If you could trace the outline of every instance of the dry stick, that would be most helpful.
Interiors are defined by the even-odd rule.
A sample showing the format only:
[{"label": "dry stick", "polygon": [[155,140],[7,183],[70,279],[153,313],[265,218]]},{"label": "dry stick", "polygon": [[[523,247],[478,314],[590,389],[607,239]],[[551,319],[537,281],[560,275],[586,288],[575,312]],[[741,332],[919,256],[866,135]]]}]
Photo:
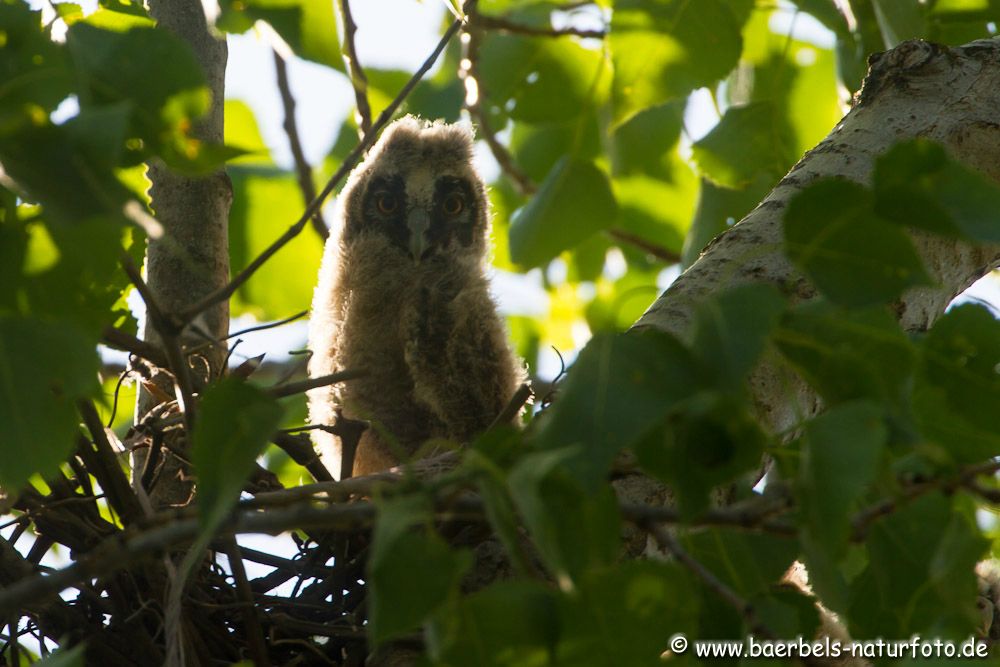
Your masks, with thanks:
[{"label": "dry stick", "polygon": [[572,36],[587,38],[602,39],[607,36],[607,30],[591,30],[572,28],[559,28],[531,26],[510,21],[500,17],[477,14],[477,22],[484,27],[509,33],[533,36],[549,37]]},{"label": "dry stick", "polygon": [[334,481],[332,476],[323,464],[307,436],[303,435],[298,436],[280,432],[272,436],[272,442],[284,451],[294,461],[305,468],[317,482],[327,482]]},{"label": "dry stick", "polygon": [[143,279],[138,269],[128,255],[123,254],[120,259],[122,267],[144,301],[149,321],[160,335],[163,341],[168,362],[175,379],[175,383],[180,392],[183,403],[183,418],[187,433],[192,435],[195,418],[195,410],[193,384],[189,366],[180,346],[178,335],[182,329],[177,322],[168,319],[156,300],[150,289]]},{"label": "dry stick", "polygon": [[129,352],[148,361],[153,364],[160,367],[167,367],[168,363],[165,353],[158,347],[149,342],[145,341],[114,327],[108,326],[102,331],[101,342],[112,348]]},{"label": "dry stick", "polygon": [[371,110],[367,95],[368,81],[358,58],[355,43],[355,38],[357,27],[352,16],[348,0],[338,0],[338,5],[343,23],[344,45],[345,50],[344,57],[354,91],[359,119],[359,127],[362,138],[369,134],[372,128],[371,117]]},{"label": "dry stick", "polygon": [[109,440],[103,424],[92,402],[80,400],[77,405],[96,448],[96,453],[92,454],[88,443],[81,443],[81,452],[85,458],[89,472],[95,476],[107,495],[108,502],[118,514],[124,525],[128,525],[142,516],[141,506],[119,464],[117,456]]},{"label": "dry stick", "polygon": [[207,295],[194,304],[179,313],[179,319],[184,322],[188,322],[204,310],[231,297],[234,292],[243,284],[272,256],[300,233],[310,218],[319,210],[326,199],[357,162],[363,153],[373,144],[378,133],[388,122],[401,104],[432,66],[453,36],[457,33],[464,22],[457,18],[450,26],[428,58],[375,121],[372,129],[356,146],[329,180],[325,187],[306,208],[299,220],[243,269],[225,286]]},{"label": "dry stick", "polygon": [[[316,198],[316,194],[311,167],[305,157],[298,131],[295,115],[295,101],[290,89],[288,78],[286,62],[277,51],[273,51],[278,90],[282,103],[284,114],[283,128],[289,141],[300,189],[306,202],[311,202]],[[310,218],[314,229],[323,241],[328,238],[329,232],[321,211],[319,208]]]},{"label": "dry stick", "polygon": [[278,398],[290,396],[310,390],[314,388],[322,387],[337,383],[359,378],[364,376],[368,373],[362,369],[354,370],[349,369],[336,373],[291,383],[271,387],[268,391],[273,397]]},{"label": "dry stick", "polygon": [[227,539],[226,554],[229,560],[238,598],[241,604],[248,643],[249,653],[254,665],[261,667],[269,667],[270,663],[266,644],[258,617],[252,591],[249,584],[239,548],[234,537]]}]

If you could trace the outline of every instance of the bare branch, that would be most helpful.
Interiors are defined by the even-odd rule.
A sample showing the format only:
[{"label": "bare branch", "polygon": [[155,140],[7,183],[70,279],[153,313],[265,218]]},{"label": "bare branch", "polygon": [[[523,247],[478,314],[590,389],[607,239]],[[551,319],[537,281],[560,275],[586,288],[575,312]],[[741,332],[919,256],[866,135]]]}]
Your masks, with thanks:
[{"label": "bare branch", "polygon": [[365,137],[372,130],[371,111],[367,95],[368,81],[358,58],[355,41],[357,27],[353,19],[348,0],[338,0],[338,6],[342,20],[344,47],[344,59],[346,63],[355,95],[358,115],[360,136]]},{"label": "bare branch", "polygon": [[625,243],[632,246],[669,264],[674,264],[681,261],[681,257],[679,253],[668,249],[662,246],[651,242],[637,235],[620,228],[613,228],[606,230],[606,234],[614,240],[620,243]]},{"label": "bare branch", "polygon": [[388,106],[381,113],[373,124],[372,132],[368,133],[351,152],[330,179],[324,188],[306,208],[301,217],[283,234],[232,279],[226,286],[209,294],[180,313],[180,319],[186,322],[213,305],[228,299],[243,284],[272,256],[300,233],[308,221],[321,207],[326,198],[331,194],[338,184],[353,168],[364,152],[373,144],[378,133],[389,121],[402,103],[436,61],[448,43],[463,25],[463,20],[455,19],[430,55]]},{"label": "bare branch", "polygon": [[589,30],[573,28],[566,28],[558,29],[550,27],[544,27],[532,26],[518,23],[499,17],[476,14],[476,24],[485,28],[515,34],[544,37],[550,37],[573,36],[583,38],[604,39],[607,35],[607,30]]},{"label": "bare branch", "polygon": [[[283,127],[288,138],[300,189],[306,202],[310,202],[317,198],[312,173],[312,169],[305,157],[298,131],[295,115],[295,101],[290,88],[285,60],[276,51],[272,51],[276,70],[277,85],[282,103],[284,114]],[[323,241],[329,237],[328,227],[323,217],[321,209],[317,209],[310,218],[314,229]]]},{"label": "bare branch", "polygon": [[165,353],[160,348],[153,344],[142,340],[128,333],[114,327],[108,326],[102,332],[101,342],[109,347],[128,352],[144,359],[157,366],[166,368],[168,364]]}]

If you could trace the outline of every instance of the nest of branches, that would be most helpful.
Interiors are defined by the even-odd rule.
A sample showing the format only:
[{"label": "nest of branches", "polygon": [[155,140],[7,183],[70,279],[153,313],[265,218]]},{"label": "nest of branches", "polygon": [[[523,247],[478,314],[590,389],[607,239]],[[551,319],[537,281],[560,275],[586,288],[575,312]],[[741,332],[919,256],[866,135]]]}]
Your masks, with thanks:
[{"label": "nest of branches", "polygon": [[[447,454],[412,468],[334,482],[316,457],[306,436],[278,433],[272,438],[318,482],[284,490],[274,475],[260,467],[245,485],[243,499],[211,537],[189,574],[181,561],[196,548],[203,531],[195,506],[152,510],[142,475],[133,485],[126,475],[129,451],[177,440],[185,435],[174,411],[162,410],[132,430],[122,443],[101,422],[92,403],[78,405],[90,437],[81,436],[64,472],[47,480],[46,492],[31,486],[7,504],[16,514],[13,533],[0,542],[0,608],[7,626],[6,651],[16,665],[18,645],[31,635],[44,655],[55,645],[83,647],[87,664],[116,665],[155,664],[225,664],[248,659],[259,665],[361,665],[368,653],[365,637],[366,607],[365,563],[377,508],[367,499],[375,492],[392,494],[392,488],[448,467],[456,458]],[[464,508],[456,496],[440,508],[449,523],[481,522],[481,512]],[[236,535],[248,533],[281,535],[269,541],[281,555],[238,545]],[[51,550],[68,550],[71,564],[57,569],[40,564]],[[173,458],[187,475],[187,462],[174,454],[172,444],[161,451],[157,471],[168,469]],[[336,427],[348,449],[364,429],[354,421]]]}]

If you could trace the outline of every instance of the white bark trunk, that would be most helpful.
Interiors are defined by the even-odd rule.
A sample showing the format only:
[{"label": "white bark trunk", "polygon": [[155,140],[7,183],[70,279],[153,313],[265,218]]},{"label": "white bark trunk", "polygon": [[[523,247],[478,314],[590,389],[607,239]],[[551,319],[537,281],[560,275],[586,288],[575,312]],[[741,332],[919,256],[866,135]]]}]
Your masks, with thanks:
[{"label": "white bark trunk", "polygon": [[[815,297],[815,289],[790,263],[783,252],[783,216],[790,197],[821,177],[840,177],[870,185],[875,158],[899,141],[922,137],[941,143],[952,157],[1000,183],[1000,39],[978,41],[954,49],[920,41],[910,41],[870,59],[870,70],[855,106],[821,143],[803,157],[760,204],[739,223],[710,243],[699,259],[666,290],[634,326],[661,329],[685,338],[689,333],[695,306],[712,293],[747,281],[775,284],[798,301]],[[978,247],[926,234],[912,234],[916,247],[937,287],[908,290],[894,310],[907,330],[925,330],[942,312],[951,299],[1000,262],[1000,247]],[[750,382],[764,423],[779,433],[815,410],[815,396],[801,382],[783,375],[771,364],[763,363],[754,373]]]}]

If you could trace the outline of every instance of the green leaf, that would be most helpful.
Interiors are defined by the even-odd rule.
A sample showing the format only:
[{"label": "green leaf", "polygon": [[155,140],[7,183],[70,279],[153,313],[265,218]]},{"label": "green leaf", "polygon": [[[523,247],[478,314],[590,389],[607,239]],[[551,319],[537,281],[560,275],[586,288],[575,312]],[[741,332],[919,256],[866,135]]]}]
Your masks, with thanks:
[{"label": "green leaf", "polygon": [[93,160],[93,156],[103,144],[119,130],[114,124],[122,118],[110,111],[101,115],[107,124],[99,135],[89,136],[85,133],[86,124],[100,120],[95,116],[83,115],[61,126],[56,126],[46,122],[39,125],[27,125],[8,135],[0,135],[0,158],[8,175],[35,201],[44,205],[46,215],[56,222],[63,223],[79,222],[106,215],[122,220],[121,207],[132,195],[121,183],[103,158]]},{"label": "green leaf", "polygon": [[534,439],[539,447],[555,450],[571,445],[580,446],[578,454],[562,464],[589,489],[594,489],[603,481],[617,453],[635,442],[663,419],[671,406],[690,395],[701,385],[703,374],[690,352],[669,334],[651,330],[618,335],[610,334],[596,335],[586,346],[569,372],[558,401],[543,415]]},{"label": "green leaf", "polygon": [[655,245],[679,254],[691,221],[697,195],[697,179],[689,167],[678,160],[673,165],[673,173],[670,179],[661,179],[640,175],[617,177],[613,183],[615,195],[619,206],[619,214],[617,226]]},{"label": "green leaf", "polygon": [[70,649],[60,649],[54,652],[47,657],[35,663],[39,667],[84,667],[85,663],[84,661],[86,645],[82,643]]},{"label": "green leaf", "polygon": [[705,368],[710,369],[722,389],[739,390],[746,376],[756,363],[772,331],[785,308],[785,302],[775,288],[761,284],[746,284],[713,295],[697,307],[694,322],[693,350]]},{"label": "green leaf", "polygon": [[221,522],[235,504],[257,458],[263,451],[280,422],[283,410],[274,398],[262,390],[236,377],[227,377],[208,387],[203,393],[194,430],[191,455],[198,481],[198,496],[199,515],[203,526],[213,528]]},{"label": "green leaf", "polygon": [[257,20],[265,21],[274,29],[296,54],[311,61],[343,71],[344,65],[337,37],[337,26],[333,11],[333,3],[320,0],[220,0],[221,14],[216,22],[215,27],[226,32],[241,33],[250,29]]},{"label": "green leaf", "polygon": [[537,266],[545,263],[599,231],[611,226],[617,214],[617,206],[606,174],[592,163],[565,157],[557,163],[528,204],[517,212],[510,226],[510,249],[512,261],[524,266]]},{"label": "green leaf", "polygon": [[31,10],[26,2],[6,2],[0,4],[0,93],[0,134],[6,133],[17,119],[25,117],[43,117],[72,92],[71,75],[67,67],[65,51],[62,45],[52,41],[42,26],[41,12]]},{"label": "green leaf", "polygon": [[762,173],[777,178],[786,172],[795,160],[791,140],[774,105],[765,101],[744,106],[729,108],[720,121],[707,135],[692,146],[692,157],[702,174],[718,185],[736,189],[744,188]]},{"label": "green leaf", "polygon": [[1000,399],[1000,324],[983,306],[965,304],[954,308],[937,321],[920,345],[920,367],[914,391],[914,410],[921,430],[927,437],[941,445],[948,457],[960,463],[971,463],[1000,455],[1000,420],[995,406]]},{"label": "green leaf", "polygon": [[901,407],[906,401],[915,369],[916,351],[894,317],[883,308],[848,310],[821,303],[809,303],[796,308],[785,317],[776,335],[776,341],[780,350],[809,384],[831,405],[860,398],[868,398]]},{"label": "green leaf", "polygon": [[806,273],[820,291],[835,303],[854,307],[887,302],[899,297],[906,288],[931,282],[914,247],[905,233],[874,214],[871,194],[862,186],[843,180],[830,179],[816,182],[794,196],[789,203],[785,216],[784,232],[786,251],[794,264]]},{"label": "green leaf", "polygon": [[924,15],[926,6],[919,0],[872,0],[872,5],[875,11],[876,17],[887,48],[891,48],[908,39],[926,38],[927,27]]},{"label": "green leaf", "polygon": [[662,663],[661,655],[668,651],[671,636],[678,632],[695,633],[700,597],[689,576],[675,564],[649,561],[633,561],[589,573],[575,592],[561,596],[559,615],[564,632],[558,646],[559,664],[617,667],[623,665],[656,665]]},{"label": "green leaf", "polygon": [[[290,173],[274,169],[234,166],[227,169],[233,184],[234,199],[230,211],[230,259],[233,274],[242,269],[283,233],[305,207],[300,189],[294,176]],[[307,229],[265,264],[236,292],[232,307],[234,314],[250,313],[259,319],[277,320],[309,307],[323,250],[322,242],[311,229]]]},{"label": "green leaf", "polygon": [[460,598],[440,611],[429,625],[426,636],[430,653],[438,664],[455,665],[477,665],[483,667],[546,667],[552,646],[556,645],[559,629],[555,595],[551,589],[540,583],[528,581],[511,581],[499,583],[465,597]]},{"label": "green leaf", "polygon": [[777,584],[797,556],[798,545],[796,540],[773,535],[744,532],[736,530],[710,528],[701,531],[689,533],[682,538],[682,542],[688,553],[719,579],[743,597],[747,598],[768,593],[773,585]]},{"label": "green leaf", "polygon": [[0,486],[15,494],[33,474],[51,475],[74,449],[79,421],[75,406],[76,401],[96,396],[98,389],[96,378],[99,366],[96,350],[96,336],[88,336],[71,323],[0,315],[0,424]]},{"label": "green leaf", "polygon": [[798,487],[801,496],[804,539],[815,544],[824,551],[827,557],[838,559],[846,552],[851,526],[851,515],[867,487],[875,478],[888,435],[879,405],[866,401],[858,401],[833,408],[807,423],[802,441],[802,460],[800,464]]},{"label": "green leaf", "polygon": [[855,636],[908,637],[915,632],[944,638],[963,639],[969,636],[981,620],[976,608],[977,584],[974,568],[988,546],[971,519],[953,506],[955,500],[932,492],[902,506],[897,511],[873,524],[867,541],[869,556],[868,568],[851,584],[852,599],[850,618]]},{"label": "green leaf", "polygon": [[522,122],[513,123],[510,141],[510,149],[517,165],[535,182],[543,181],[560,160],[569,155],[578,160],[593,160],[601,155],[601,131],[596,114],[588,112],[584,115],[564,122],[537,124]]},{"label": "green leaf", "polygon": [[374,531],[371,557],[368,563],[369,603],[369,630],[372,643],[377,644],[412,630],[455,594],[462,576],[472,563],[470,553],[453,551],[430,527],[432,518],[429,506],[418,497],[408,496],[383,501],[379,505],[379,518]]},{"label": "green leaf", "polygon": [[643,174],[667,180],[671,178],[672,168],[670,155],[677,145],[680,138],[684,107],[679,101],[649,108],[639,112],[617,127],[612,134],[612,146],[610,150],[614,175]]},{"label": "green leaf", "polygon": [[[671,486],[676,507],[688,518],[708,508],[712,490],[722,485],[743,481],[741,477],[759,469],[760,459],[767,439],[757,422],[740,402],[730,396],[705,391],[692,393],[691,398],[674,408],[662,426],[638,442],[634,448],[640,467]],[[747,484],[743,483],[741,487],[746,490]]]},{"label": "green leaf", "polygon": [[[464,88],[461,80],[453,76],[442,80],[425,78],[421,80],[407,97],[398,111],[397,115],[408,113],[431,119],[442,119],[448,122],[458,121],[464,99]],[[373,115],[378,114],[388,106],[412,77],[412,72],[397,70],[387,70],[367,69],[369,101]]]},{"label": "green leaf", "polygon": [[132,143],[135,163],[152,154],[158,155],[171,167],[193,173],[203,172],[216,167],[234,152],[202,141],[190,135],[195,122],[208,111],[211,101],[202,70],[189,46],[171,33],[158,28],[134,27],[122,32],[99,28],[85,22],[79,22],[68,28],[67,45],[79,83],[79,98],[81,109],[98,108],[107,105],[123,105],[131,111],[127,138],[142,140]]},{"label": "green leaf", "polygon": [[898,144],[877,159],[873,178],[876,201],[875,210],[880,215],[896,223],[966,240],[991,243],[1000,242],[1000,188],[984,176],[950,159],[941,146],[927,140],[919,139]]},{"label": "green leaf", "polygon": [[225,133],[225,145],[239,148],[244,154],[230,162],[228,166],[239,165],[256,165],[273,166],[273,162],[269,148],[264,141],[252,109],[244,102],[237,100],[226,100],[224,109],[225,119],[224,125]]},{"label": "green leaf", "polygon": [[539,551],[561,588],[568,591],[588,569],[605,566],[613,562],[618,556],[621,529],[617,500],[609,485],[603,484],[592,490],[586,490],[565,470],[567,460],[580,454],[572,448],[535,453],[522,458],[512,471],[509,478],[511,493]]},{"label": "green leaf", "polygon": [[501,106],[512,118],[528,122],[553,122],[566,120],[580,115],[582,111],[600,106],[608,96],[610,80],[610,68],[601,51],[585,48],[575,41],[490,32],[484,38],[480,48],[479,71],[483,88],[488,93],[488,102]]},{"label": "green leaf", "polygon": [[741,51],[740,20],[730,3],[719,0],[699,0],[696,4],[685,0],[666,0],[652,4],[641,0],[629,0],[615,3],[609,39],[614,67],[613,95],[615,120],[622,123],[640,110],[685,96],[693,89],[711,84],[725,76],[737,63]]}]

